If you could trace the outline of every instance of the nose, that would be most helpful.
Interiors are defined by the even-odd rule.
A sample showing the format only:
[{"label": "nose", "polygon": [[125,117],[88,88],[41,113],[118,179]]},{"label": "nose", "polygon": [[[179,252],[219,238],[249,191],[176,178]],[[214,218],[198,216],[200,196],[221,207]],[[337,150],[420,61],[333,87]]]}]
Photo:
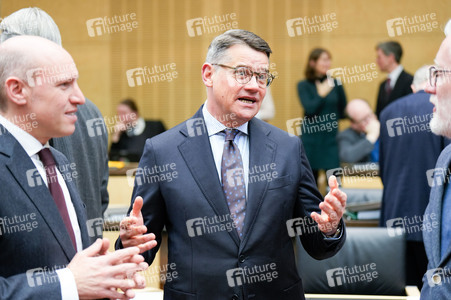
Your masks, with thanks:
[{"label": "nose", "polygon": [[257,79],[255,75],[254,74],[251,78],[251,80],[245,85],[245,89],[248,90],[258,90],[260,86],[259,85],[257,81]]},{"label": "nose", "polygon": [[73,90],[70,96],[70,99],[71,103],[78,105],[83,105],[85,102],[85,98],[80,88],[79,87],[77,82],[75,81]]},{"label": "nose", "polygon": [[424,90],[426,90],[424,91],[430,94],[436,94],[436,87],[431,86],[430,83],[427,83],[427,84]]}]

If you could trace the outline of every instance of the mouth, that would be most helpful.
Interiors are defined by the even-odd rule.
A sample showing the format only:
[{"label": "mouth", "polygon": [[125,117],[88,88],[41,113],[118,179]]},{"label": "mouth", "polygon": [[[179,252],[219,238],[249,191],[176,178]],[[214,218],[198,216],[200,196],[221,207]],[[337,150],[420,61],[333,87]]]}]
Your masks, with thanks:
[{"label": "mouth", "polygon": [[239,97],[238,100],[243,103],[248,104],[252,104],[258,101],[257,100],[255,97],[246,96],[242,96],[244,97]]},{"label": "mouth", "polygon": [[74,111],[70,111],[65,113],[65,115],[72,119],[74,119],[76,122],[77,118],[76,114],[77,110]]}]

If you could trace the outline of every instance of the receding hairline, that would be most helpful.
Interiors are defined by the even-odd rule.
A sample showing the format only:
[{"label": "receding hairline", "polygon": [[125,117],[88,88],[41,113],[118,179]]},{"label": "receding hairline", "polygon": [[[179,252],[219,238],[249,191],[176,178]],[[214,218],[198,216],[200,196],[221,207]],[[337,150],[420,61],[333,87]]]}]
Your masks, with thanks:
[{"label": "receding hairline", "polygon": [[70,54],[62,47],[56,43],[47,39],[41,37],[35,36],[17,36],[7,40],[0,44],[0,51],[5,51],[9,52],[12,51],[16,52],[19,56],[31,58],[36,59],[36,64],[45,64],[52,61],[55,57],[55,54],[62,54],[69,57],[73,60]]},{"label": "receding hairline", "polygon": [[365,100],[363,99],[357,98],[348,102],[347,106],[346,107],[346,112],[349,116],[349,108],[352,107],[355,109],[357,103],[357,108],[359,104],[360,105],[367,107],[368,109],[372,111],[370,104]]}]

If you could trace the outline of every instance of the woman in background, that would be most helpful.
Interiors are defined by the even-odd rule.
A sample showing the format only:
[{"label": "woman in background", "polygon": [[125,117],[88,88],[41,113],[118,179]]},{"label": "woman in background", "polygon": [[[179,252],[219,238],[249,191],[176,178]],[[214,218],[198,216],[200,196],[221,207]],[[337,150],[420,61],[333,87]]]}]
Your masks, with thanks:
[{"label": "woman in background", "polygon": [[305,72],[306,79],[299,82],[297,87],[300,100],[304,110],[304,118],[301,125],[301,138],[312,169],[317,182],[319,170],[327,170],[340,167],[336,137],[338,130],[338,120],[344,117],[344,111],[346,104],[346,96],[341,82],[331,78],[328,79],[326,73],[331,68],[331,56],[328,50],[317,48],[310,53]]}]

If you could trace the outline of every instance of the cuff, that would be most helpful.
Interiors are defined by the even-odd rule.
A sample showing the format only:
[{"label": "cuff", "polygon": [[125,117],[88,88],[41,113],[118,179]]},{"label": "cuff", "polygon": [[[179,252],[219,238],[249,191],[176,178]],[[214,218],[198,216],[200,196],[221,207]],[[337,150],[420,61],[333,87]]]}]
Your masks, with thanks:
[{"label": "cuff", "polygon": [[338,227],[336,231],[333,235],[327,235],[322,232],[321,232],[325,240],[337,240],[341,238],[342,237],[343,229],[343,222],[341,219]]},{"label": "cuff", "polygon": [[70,269],[66,268],[62,269],[56,270],[56,272],[59,278],[61,290],[62,300],[79,300],[77,288],[75,280],[72,273]]}]

